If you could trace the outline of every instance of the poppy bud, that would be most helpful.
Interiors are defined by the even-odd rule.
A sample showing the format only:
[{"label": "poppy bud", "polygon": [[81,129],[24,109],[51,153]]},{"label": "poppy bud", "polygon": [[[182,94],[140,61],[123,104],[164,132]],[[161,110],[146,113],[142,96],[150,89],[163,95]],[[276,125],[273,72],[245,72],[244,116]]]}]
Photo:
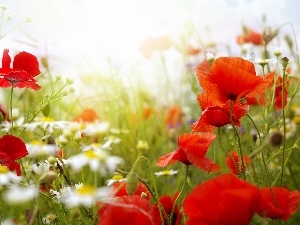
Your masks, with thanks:
[{"label": "poppy bud", "polygon": [[40,182],[40,184],[48,184],[53,182],[51,181],[54,181],[57,177],[57,173],[53,171],[48,171],[48,172],[42,175],[39,180]]},{"label": "poppy bud", "polygon": [[128,195],[130,195],[134,194],[137,188],[138,182],[138,180],[135,173],[131,171],[131,172],[128,173],[127,178],[127,185],[126,187]]}]

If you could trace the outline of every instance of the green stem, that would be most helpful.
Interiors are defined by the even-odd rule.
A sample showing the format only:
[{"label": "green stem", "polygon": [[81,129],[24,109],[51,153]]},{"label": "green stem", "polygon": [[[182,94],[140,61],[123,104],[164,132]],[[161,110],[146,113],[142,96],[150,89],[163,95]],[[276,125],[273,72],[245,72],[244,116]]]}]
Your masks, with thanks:
[{"label": "green stem", "polygon": [[236,128],[233,122],[233,107],[232,102],[234,101],[230,100],[230,120],[232,127],[234,131],[234,133],[237,139],[238,146],[239,156],[241,163],[240,167],[241,167],[240,169],[240,173],[243,177],[244,180],[246,180],[245,172],[241,168],[245,168],[245,164],[244,162],[242,150],[241,146],[241,142],[240,137]]},{"label": "green stem", "polygon": [[286,129],[285,112],[285,100],[284,102],[285,97],[285,93],[284,91],[285,87],[286,67],[283,67],[282,87],[282,112],[283,130],[283,135],[282,152],[282,161],[281,170],[280,181],[280,185],[282,184],[283,176],[284,165],[285,157],[285,151]]},{"label": "green stem", "polygon": [[175,206],[176,208],[176,202],[177,202],[185,187],[188,176],[188,173],[189,165],[186,165],[185,176],[184,182],[182,187],[178,195],[175,200],[173,205],[172,210],[170,217],[170,224],[173,224],[174,222],[173,220],[172,222]]},{"label": "green stem", "polygon": [[12,87],[11,85],[10,98],[10,110],[11,126],[11,134],[15,133],[13,131],[14,125],[12,112],[13,106],[13,102],[12,104],[13,100],[13,95],[14,85],[14,81],[11,82]]},{"label": "green stem", "polygon": [[227,155],[229,155],[229,156],[233,162],[235,167],[238,171],[238,174],[240,174],[240,169],[238,164],[231,154],[225,147],[223,144],[221,137],[220,127],[218,127],[218,133],[219,139],[218,137],[219,143],[220,145],[223,150],[226,151]]}]

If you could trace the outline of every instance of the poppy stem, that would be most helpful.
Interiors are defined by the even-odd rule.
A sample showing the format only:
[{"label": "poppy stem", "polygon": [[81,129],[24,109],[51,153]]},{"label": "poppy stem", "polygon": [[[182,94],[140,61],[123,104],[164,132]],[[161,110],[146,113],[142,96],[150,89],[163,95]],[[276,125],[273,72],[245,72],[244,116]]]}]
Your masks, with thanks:
[{"label": "poppy stem", "polygon": [[237,139],[239,153],[239,157],[241,162],[239,173],[240,174],[242,175],[244,180],[246,180],[245,172],[240,168],[245,168],[245,164],[244,162],[242,150],[241,146],[241,142],[240,137],[236,128],[233,122],[233,102],[234,101],[230,100],[230,121],[235,135]]},{"label": "poppy stem", "polygon": [[14,104],[12,104],[13,100],[13,95],[14,85],[14,81],[11,81],[12,86],[11,84],[10,99],[10,111],[11,127],[11,134],[15,133],[13,131],[14,126],[13,119],[12,111],[13,107],[12,105]]},{"label": "poppy stem", "polygon": [[283,62],[283,69],[282,86],[282,114],[283,130],[283,134],[282,151],[282,161],[281,170],[280,181],[280,185],[282,184],[283,178],[283,174],[285,158],[285,149],[286,131],[285,113],[285,83],[286,73],[287,63],[286,66]]},{"label": "poppy stem", "polygon": [[219,139],[219,143],[221,147],[225,152],[226,150],[226,152],[229,156],[234,164],[235,168],[238,170],[238,174],[240,174],[240,169],[238,164],[234,158],[233,157],[231,153],[227,150],[223,144],[221,137],[221,129],[222,128],[218,127],[218,134],[219,138],[217,139]]},{"label": "poppy stem", "polygon": [[172,222],[175,206],[176,208],[176,202],[177,202],[185,187],[188,176],[188,173],[189,165],[186,165],[185,176],[184,182],[182,187],[179,193],[174,201],[174,202],[171,213],[170,218],[170,224],[173,224],[174,222],[173,220]]}]

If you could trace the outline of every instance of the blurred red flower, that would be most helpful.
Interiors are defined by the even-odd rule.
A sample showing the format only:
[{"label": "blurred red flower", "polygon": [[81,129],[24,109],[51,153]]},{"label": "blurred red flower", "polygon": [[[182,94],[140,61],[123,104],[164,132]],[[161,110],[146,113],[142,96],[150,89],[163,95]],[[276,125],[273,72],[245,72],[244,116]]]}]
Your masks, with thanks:
[{"label": "blurred red flower", "polygon": [[243,26],[243,34],[237,36],[237,43],[240,45],[247,43],[251,43],[255,45],[262,45],[263,43],[263,37],[262,33],[258,33],[252,29],[247,28],[249,27]]},{"label": "blurred red flower", "polygon": [[[170,217],[171,215],[174,203],[179,193],[176,193],[173,198],[167,195],[160,197],[159,200],[160,203],[164,209],[167,215]],[[160,216],[159,208],[157,203],[155,203],[152,210],[152,214],[155,225],[168,224],[164,214],[162,214],[164,219],[163,222]],[[181,219],[181,214],[179,210],[179,207],[176,205],[173,212],[172,221],[172,225],[180,225]]]},{"label": "blurred red flower", "polygon": [[166,118],[165,123],[166,121],[166,125],[170,128],[173,128],[181,125],[182,123],[182,115],[183,115],[181,107],[177,105],[170,107],[167,111]]},{"label": "blurred red flower", "polygon": [[191,191],[183,201],[183,208],[186,215],[188,217],[186,225],[230,225],[248,225],[250,222],[253,216],[259,208],[262,200],[260,193],[257,187],[243,180],[232,174],[222,174],[210,180],[208,180],[199,185]]},{"label": "blurred red flower", "polygon": [[40,74],[39,65],[37,58],[33,55],[24,51],[17,54],[14,58],[12,69],[10,66],[11,62],[11,58],[9,55],[9,50],[5,49],[3,52],[2,64],[2,68],[0,68],[0,87],[7,88],[13,86],[19,88],[30,88],[34,90],[37,90],[41,88],[36,82],[34,77]]},{"label": "blurred red flower", "polygon": [[99,218],[99,224],[104,225],[142,225],[140,224],[147,225],[155,225],[151,214],[152,210],[152,206],[149,200],[140,197],[136,195],[129,196],[124,196],[112,199],[112,200],[99,203],[100,209],[98,212]]},{"label": "blurred red flower", "polygon": [[4,135],[4,136],[0,138],[0,164],[9,168],[10,171],[14,171],[18,174],[16,175],[21,175],[20,165],[15,161],[21,158],[26,156],[28,153],[25,143],[19,138],[12,135]]},{"label": "blurred red flower", "polygon": [[[294,191],[291,191],[283,187],[272,187],[272,193],[270,187],[266,187],[261,189],[260,190],[260,191],[262,195],[265,202],[265,204],[262,209],[259,213],[260,216],[265,216],[274,219],[288,220],[297,210],[299,206],[300,202],[300,193],[298,190]],[[274,203],[274,199],[275,197],[275,201]]]},{"label": "blurred red flower", "polygon": [[99,120],[99,116],[98,116],[96,111],[93,109],[85,109],[81,114],[72,119],[72,121],[85,122],[89,122],[91,123],[96,121]]},{"label": "blurred red flower", "polygon": [[215,163],[205,156],[207,152],[210,145],[216,137],[215,134],[208,132],[210,133],[185,133],[179,136],[178,141],[178,148],[174,151],[166,155],[159,157],[157,161],[156,165],[160,167],[164,167],[177,161],[181,162],[187,165],[193,164],[198,168],[205,171],[210,172],[216,172],[220,170],[220,166]]},{"label": "blurred red flower", "polygon": [[[113,183],[112,188],[110,194],[111,196],[118,197],[123,196],[127,196],[129,195],[127,191],[127,183],[126,181],[123,181],[119,182]],[[143,183],[139,182],[137,183],[137,187],[133,195],[137,195],[140,196],[143,194],[141,193],[146,194],[146,199],[150,199],[151,197],[151,195],[147,188]]]},{"label": "blurred red flower", "polygon": [[244,166],[243,168],[240,162],[238,154],[234,151],[230,151],[226,158],[226,163],[229,168],[233,174],[238,175],[239,169],[240,167],[241,172],[244,173],[247,167],[250,163],[251,162],[250,158],[246,155],[243,155]]},{"label": "blurred red flower", "polygon": [[[288,98],[288,92],[289,82],[290,81],[286,80],[282,90],[283,81],[282,77],[278,77],[277,80],[275,90],[275,108],[280,109],[282,109],[282,97],[284,97],[283,100],[284,106],[286,106]],[[283,89],[283,94],[282,92]]]},{"label": "blurred red flower", "polygon": [[259,76],[256,76],[255,68],[253,63],[249,61],[239,57],[221,57],[216,59],[211,67],[210,74],[202,70],[196,70],[197,77],[200,84],[204,91],[209,95],[211,99],[217,100],[225,103],[229,100],[239,102],[243,98],[247,97],[249,98],[259,96],[266,90],[273,81],[273,72],[263,77]]}]

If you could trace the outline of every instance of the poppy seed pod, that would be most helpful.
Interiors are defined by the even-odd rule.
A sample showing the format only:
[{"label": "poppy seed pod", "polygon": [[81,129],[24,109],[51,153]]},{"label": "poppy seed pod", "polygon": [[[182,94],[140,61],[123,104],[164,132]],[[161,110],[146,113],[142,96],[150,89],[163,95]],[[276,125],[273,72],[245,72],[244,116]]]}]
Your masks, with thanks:
[{"label": "poppy seed pod", "polygon": [[270,134],[269,137],[269,142],[273,147],[280,146],[282,143],[283,139],[283,135],[279,132],[274,132]]}]

